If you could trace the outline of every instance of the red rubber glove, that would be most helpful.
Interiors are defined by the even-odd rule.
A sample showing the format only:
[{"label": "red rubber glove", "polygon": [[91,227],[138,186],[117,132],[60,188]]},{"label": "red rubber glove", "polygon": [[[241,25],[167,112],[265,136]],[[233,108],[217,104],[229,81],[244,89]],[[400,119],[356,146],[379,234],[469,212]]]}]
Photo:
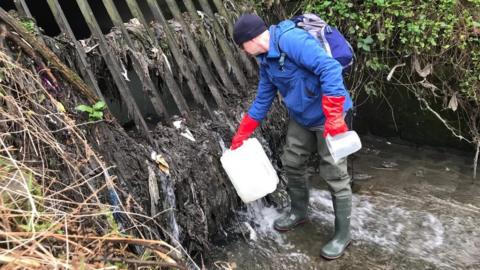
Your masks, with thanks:
[{"label": "red rubber glove", "polygon": [[332,96],[322,96],[322,105],[324,114],[326,118],[324,132],[324,137],[327,137],[327,135],[334,136],[341,133],[348,131],[348,128],[344,120],[343,113],[343,108],[345,101],[345,97],[343,96],[336,97]]},{"label": "red rubber glove", "polygon": [[248,113],[246,113],[241,122],[237,130],[237,131],[232,140],[230,150],[234,150],[242,145],[244,140],[246,140],[254,131],[258,126],[259,122],[255,120],[248,115]]}]

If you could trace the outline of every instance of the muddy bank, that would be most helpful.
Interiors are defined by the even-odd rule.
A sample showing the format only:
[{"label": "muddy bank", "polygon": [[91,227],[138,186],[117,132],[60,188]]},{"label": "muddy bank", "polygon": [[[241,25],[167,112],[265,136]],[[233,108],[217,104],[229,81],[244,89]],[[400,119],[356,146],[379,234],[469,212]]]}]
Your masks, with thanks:
[{"label": "muddy bank", "polygon": [[[215,111],[213,120],[200,108],[192,107],[193,112],[189,118],[175,116],[170,119],[150,119],[149,125],[156,145],[152,145],[142,136],[129,128],[129,118],[121,119],[127,130],[114,122],[100,123],[90,126],[86,130],[90,143],[98,150],[108,163],[114,166],[112,170],[118,178],[118,184],[121,189],[121,200],[129,206],[128,210],[151,218],[140,218],[146,227],[142,230],[142,234],[152,238],[168,239],[172,245],[182,245],[198,262],[203,254],[212,248],[212,242],[221,241],[225,238],[227,227],[231,227],[236,210],[243,207],[219,162],[223,147],[229,147],[231,138],[242,116],[256,92],[253,87],[242,95],[224,94],[225,99],[231,109],[225,112]],[[280,102],[276,101],[268,117],[255,134],[265,147],[275,166],[280,170],[281,165],[277,158],[282,144],[286,122],[286,112]],[[49,41],[54,50],[63,51],[62,58],[73,67],[77,68],[73,48],[60,37]],[[92,51],[90,60],[101,81],[110,81],[105,65],[99,56],[98,52]],[[114,101],[119,99],[114,85],[105,84],[104,95]],[[152,159],[153,152],[162,157],[169,168],[168,172]],[[149,62],[147,66],[152,74],[158,71],[158,62]],[[285,197],[272,195],[272,202],[282,201]],[[176,121],[181,121],[181,128],[177,129],[172,124]],[[181,134],[190,131],[193,141]],[[145,107],[148,121],[149,106],[148,102]],[[158,190],[152,189],[152,183],[156,183]],[[119,109],[124,105],[118,104]]]},{"label": "muddy bank", "polygon": [[[220,242],[232,233],[239,234],[243,232],[229,229],[236,224],[235,212],[243,206],[219,162],[224,147],[228,147],[232,136],[231,128],[236,125],[239,119],[229,119],[224,113],[217,112],[218,121],[200,117],[186,120],[181,118],[172,119],[172,121],[181,121],[181,128],[170,127],[159,123],[152,132],[158,147],[152,147],[144,139],[133,133],[128,134],[115,125],[93,127],[91,131],[91,141],[108,162],[116,166],[113,170],[118,177],[122,192],[122,201],[127,202],[132,198],[139,204],[131,204],[131,211],[155,218],[144,221],[152,238],[170,239],[172,244],[182,245],[195,259],[200,260],[201,255],[207,253],[213,248],[212,243]],[[278,169],[278,147],[282,138],[284,111],[277,104],[257,135]],[[150,159],[153,151],[162,156],[169,168],[167,173],[165,168],[161,169],[157,163]],[[158,184],[158,196],[153,195],[151,186],[153,176],[153,182]],[[272,203],[283,199],[272,197]],[[192,137],[184,136],[189,131]],[[243,110],[238,110],[238,118]],[[263,138],[261,133],[266,134]]]},{"label": "muddy bank", "polygon": [[[392,89],[388,96],[388,101],[382,97],[368,96],[364,93],[361,93],[357,101],[358,106],[357,111],[357,117],[354,123],[355,127],[360,133],[389,138],[398,138],[420,146],[425,145],[440,147],[449,147],[466,151],[471,151],[473,156],[473,149],[472,145],[454,136],[435,115],[425,109],[415,96],[400,86],[396,86],[396,89]],[[467,133],[466,124],[459,120],[457,114],[445,112],[445,118],[452,122],[459,121],[458,126],[463,128],[466,135]],[[440,111],[442,110],[441,104],[432,102],[435,110]]]}]

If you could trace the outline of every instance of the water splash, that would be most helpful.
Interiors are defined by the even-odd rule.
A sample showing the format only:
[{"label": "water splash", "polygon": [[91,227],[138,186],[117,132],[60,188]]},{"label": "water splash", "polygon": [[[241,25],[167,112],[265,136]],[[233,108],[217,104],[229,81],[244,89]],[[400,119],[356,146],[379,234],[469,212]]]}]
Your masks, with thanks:
[{"label": "water splash", "polygon": [[[428,212],[428,208],[423,205],[413,206],[405,206],[403,201],[379,196],[359,195],[352,198],[353,209],[351,222],[352,228],[352,236],[354,240],[377,245],[390,252],[401,252],[435,264],[442,267],[452,268],[456,265],[471,265],[478,262],[477,255],[480,251],[480,246],[475,246],[474,241],[480,242],[479,234],[473,219],[469,221],[464,219],[460,219],[453,216],[461,213],[436,212]],[[312,190],[311,195],[311,218],[316,222],[333,227],[334,219],[330,193],[326,191]],[[459,247],[453,250],[452,247]],[[458,252],[460,248],[463,252]]]},{"label": "water splash", "polygon": [[[478,218],[469,217],[469,213],[461,213],[456,209],[451,209],[443,207],[425,207],[428,203],[425,198],[418,199],[423,204],[409,202],[401,198],[396,199],[384,194],[372,196],[363,194],[353,196],[352,201],[353,206],[351,222],[352,228],[352,235],[355,245],[363,245],[373,247],[380,247],[383,252],[395,255],[410,257],[414,260],[427,262],[443,269],[455,269],[478,264],[477,256],[480,252],[480,231],[476,229]],[[273,207],[267,207],[260,201],[247,204],[247,210],[245,214],[248,220],[250,235],[250,245],[254,246],[257,254],[267,260],[272,256],[281,261],[285,266],[298,265],[310,265],[312,258],[302,252],[295,245],[297,240],[286,234],[280,233],[273,229],[273,221],[282,214]],[[309,216],[312,223],[320,225],[314,226],[314,230],[333,230],[334,216],[330,193],[322,190],[311,189]]]},{"label": "water splash", "polygon": [[258,200],[247,205],[247,210],[243,215],[248,220],[246,223],[250,233],[248,248],[254,254],[242,254],[248,257],[249,263],[243,262],[242,265],[248,268],[244,269],[276,269],[280,270],[293,269],[300,266],[301,267],[296,269],[306,269],[301,266],[312,265],[312,258],[308,255],[302,252],[292,243],[288,239],[287,234],[283,234],[273,229],[273,224],[276,219],[282,216],[282,213],[273,207],[266,207],[262,200]]},{"label": "water splash", "polygon": [[247,218],[252,225],[252,230],[254,230],[254,235],[251,240],[266,239],[270,239],[274,241],[280,245],[286,246],[287,244],[285,241],[285,236],[273,229],[273,221],[282,215],[273,207],[266,207],[262,200],[257,200],[257,201],[247,204]]}]

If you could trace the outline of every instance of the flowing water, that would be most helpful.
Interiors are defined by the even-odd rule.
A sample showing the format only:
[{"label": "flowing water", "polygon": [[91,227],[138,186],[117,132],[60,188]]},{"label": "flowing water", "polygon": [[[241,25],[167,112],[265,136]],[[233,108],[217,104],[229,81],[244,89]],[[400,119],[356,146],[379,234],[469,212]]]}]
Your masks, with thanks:
[{"label": "flowing water", "polygon": [[323,244],[327,242],[333,230],[333,210],[329,193],[320,179],[311,178],[312,187],[310,195],[309,222],[291,232],[283,233],[276,232],[272,227],[274,219],[280,216],[285,209],[277,209],[265,206],[259,201],[249,204],[245,213],[240,213],[247,219],[242,225],[247,227],[250,234],[243,240],[233,241],[219,248],[215,256],[217,262],[208,269],[278,269],[480,269],[480,196],[480,180],[473,182],[471,177],[473,157],[468,154],[439,149],[425,149],[402,145],[375,138],[362,138],[364,146],[362,150],[353,157],[353,173],[357,178],[354,185],[353,208],[351,221],[353,241],[345,254],[339,260],[329,261],[320,258],[319,252]]},{"label": "flowing water", "polygon": [[179,241],[180,230],[175,216],[175,212],[170,210],[175,208],[176,200],[172,184],[171,178],[165,177],[161,182],[160,180],[161,193],[164,198],[165,209],[170,209],[164,214],[167,215],[168,229],[168,234],[170,235],[171,239],[170,239],[172,243],[178,243]]}]

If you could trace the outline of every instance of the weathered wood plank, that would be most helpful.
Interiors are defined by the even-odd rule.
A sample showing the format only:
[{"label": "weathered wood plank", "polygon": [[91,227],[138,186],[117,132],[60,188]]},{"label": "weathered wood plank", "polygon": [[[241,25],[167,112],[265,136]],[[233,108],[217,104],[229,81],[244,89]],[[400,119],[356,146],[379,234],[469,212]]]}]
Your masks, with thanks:
[{"label": "weathered wood plank", "polygon": [[[227,30],[231,38],[232,36],[233,38],[233,21],[231,17],[226,10],[223,4],[223,0],[213,0],[213,2],[219,14],[227,20]],[[246,68],[248,76],[251,77],[255,74],[255,68],[251,61],[243,51],[237,49],[240,59],[245,68]]]},{"label": "weathered wood plank", "polygon": [[138,106],[134,100],[127,84],[121,74],[120,64],[117,61],[109,49],[106,41],[88,2],[84,0],[75,0],[81,11],[93,36],[97,41],[104,59],[109,69],[113,79],[118,89],[123,100],[127,106],[128,113],[133,119],[138,130],[144,133],[148,140],[153,144],[156,144],[152,137]]},{"label": "weathered wood plank", "polygon": [[[201,92],[200,87],[195,79],[193,73],[186,62],[185,58],[180,52],[177,47],[176,49],[171,51],[179,67],[182,74],[186,79],[188,85],[196,102],[204,107],[211,117],[215,116],[214,115],[209,106],[204,96]],[[140,21],[144,26],[147,32],[154,43],[157,49],[161,55],[165,55],[161,47],[159,46],[158,41],[154,33],[149,26],[138,4],[135,0],[126,0],[128,6],[134,17],[140,20]],[[164,79],[170,81],[175,82],[175,79],[171,69],[166,69],[165,74],[166,78]],[[177,89],[180,91],[180,88]]]},{"label": "weathered wood plank", "polygon": [[[173,33],[160,8],[156,0],[146,0],[156,20],[162,25],[166,35],[168,45],[173,54],[176,59],[182,59],[181,53],[179,50],[174,38]],[[218,106],[222,108],[226,108],[226,104],[219,90],[216,85],[215,81],[212,81],[211,77],[204,77],[213,96]],[[188,67],[185,62],[179,67],[184,68]],[[210,80],[206,79],[210,78]]]},{"label": "weathered wood plank", "polygon": [[14,0],[14,3],[19,14],[22,16],[30,18],[34,18],[33,17],[25,1],[26,0]]},{"label": "weathered wood plank", "polygon": [[145,28],[145,29],[152,40],[155,44],[158,44],[158,41],[154,33],[150,27],[149,26],[136,0],[126,0],[126,2],[133,16],[139,20]]},{"label": "weathered wood plank", "polygon": [[[191,33],[189,26],[185,22],[183,18],[180,10],[178,6],[174,0],[166,0],[167,4],[173,15],[176,21],[178,21],[182,26],[188,44],[193,56],[199,65],[202,72],[205,75],[212,78],[207,79],[214,81],[213,76],[210,72],[210,69],[207,64]],[[213,63],[214,67],[218,74],[223,84],[227,90],[235,92],[236,89],[229,76],[227,71],[226,71],[218,53],[214,47],[212,40],[208,38],[208,36],[204,28],[202,23],[199,18],[198,13],[197,15],[195,10],[194,12],[190,12],[193,17],[192,18],[200,22],[200,26],[199,28],[201,35],[202,40],[209,56]]]},{"label": "weathered wood plank", "polygon": [[[226,42],[223,31],[221,27],[217,21],[211,8],[207,0],[199,0],[202,9],[208,16],[212,18],[213,22],[213,28],[216,34],[220,36],[217,40],[220,46],[220,48],[225,56],[227,61],[231,66],[237,80],[244,90],[247,87],[248,83],[243,70],[239,67],[232,51],[228,44]],[[189,8],[194,8],[193,4],[191,0],[186,0],[185,2],[186,6],[189,2],[193,5]],[[254,72],[250,70],[246,71],[250,73]]]},{"label": "weathered wood plank", "polygon": [[233,24],[231,16],[230,17],[224,6],[222,0],[212,0],[219,14],[227,20],[227,30],[230,36],[233,36]]},{"label": "weathered wood plank", "polygon": [[[132,61],[133,67],[135,71],[140,78],[142,83],[142,89],[145,95],[149,97],[157,114],[167,120],[168,116],[168,113],[159,93],[151,79],[150,75],[147,70],[142,69],[142,65],[137,57],[131,56],[130,58]],[[134,50],[134,45],[125,26],[124,27],[123,21],[115,5],[112,0],[103,0],[104,5],[111,19],[115,26],[121,30],[124,39],[128,47],[132,50]],[[184,116],[188,116],[189,112],[188,106],[184,98],[180,92],[174,91],[172,95],[180,112]]]},{"label": "weathered wood plank", "polygon": [[87,57],[83,48],[76,38],[72,30],[58,1],[59,0],[47,0],[48,5],[49,5],[53,15],[60,29],[69,39],[73,43],[78,54],[80,67],[81,68],[80,72],[83,78],[86,82],[96,93],[102,100],[105,100],[98,85],[97,81],[95,77],[87,60]]}]

